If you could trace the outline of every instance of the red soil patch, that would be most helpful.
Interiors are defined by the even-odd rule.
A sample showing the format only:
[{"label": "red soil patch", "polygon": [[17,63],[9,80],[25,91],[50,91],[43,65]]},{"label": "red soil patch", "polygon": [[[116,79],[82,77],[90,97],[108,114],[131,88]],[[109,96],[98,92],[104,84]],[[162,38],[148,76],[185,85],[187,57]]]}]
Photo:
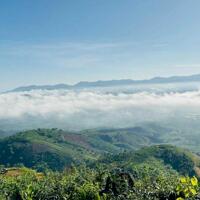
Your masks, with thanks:
[{"label": "red soil patch", "polygon": [[87,141],[82,135],[74,134],[68,134],[64,135],[64,140],[77,144],[78,144],[86,148],[90,149],[91,147],[89,143]]}]

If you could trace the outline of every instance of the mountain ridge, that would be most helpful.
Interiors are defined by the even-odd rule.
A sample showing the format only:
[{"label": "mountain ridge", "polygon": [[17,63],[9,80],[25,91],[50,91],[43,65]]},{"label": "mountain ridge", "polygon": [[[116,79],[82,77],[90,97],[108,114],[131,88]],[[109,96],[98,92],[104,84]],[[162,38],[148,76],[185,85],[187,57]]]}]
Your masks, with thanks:
[{"label": "mountain ridge", "polygon": [[5,92],[22,92],[34,90],[50,90],[69,89],[81,89],[95,87],[105,87],[120,86],[127,85],[146,84],[162,84],[171,83],[188,82],[192,82],[199,81],[200,83],[200,74],[193,74],[195,75],[184,76],[180,76],[160,77],[155,77],[150,79],[138,80],[129,79],[109,80],[104,80],[106,81],[101,80],[89,82],[90,81],[82,81],[72,85],[61,83],[63,84],[47,85],[31,85],[18,87],[7,91]]}]

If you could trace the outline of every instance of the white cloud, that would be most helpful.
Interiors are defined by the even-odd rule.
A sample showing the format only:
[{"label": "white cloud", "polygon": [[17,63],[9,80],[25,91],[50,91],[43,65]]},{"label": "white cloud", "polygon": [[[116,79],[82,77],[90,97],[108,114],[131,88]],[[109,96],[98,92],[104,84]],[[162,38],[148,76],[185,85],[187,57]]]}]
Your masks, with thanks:
[{"label": "white cloud", "polygon": [[133,126],[137,123],[168,120],[169,118],[180,117],[187,117],[191,115],[196,115],[200,114],[200,91],[187,92],[181,93],[171,93],[157,94],[148,92],[132,93],[109,93],[93,91],[33,91],[31,92],[0,94],[0,129],[3,122],[14,124],[19,128],[30,127],[28,128],[49,127],[54,127],[70,129],[80,129],[100,127],[124,127]]}]

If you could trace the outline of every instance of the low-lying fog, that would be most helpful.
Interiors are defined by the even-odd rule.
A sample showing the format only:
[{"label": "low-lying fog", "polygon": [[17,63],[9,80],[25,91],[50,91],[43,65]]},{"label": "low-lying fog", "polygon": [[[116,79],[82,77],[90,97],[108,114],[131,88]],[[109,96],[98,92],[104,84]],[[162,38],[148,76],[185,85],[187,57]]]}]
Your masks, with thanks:
[{"label": "low-lying fog", "polygon": [[184,126],[187,124],[197,126],[200,119],[200,83],[188,83],[180,84],[141,85],[137,85],[118,87],[97,88],[78,90],[58,90],[48,91],[41,90],[26,92],[0,94],[0,130],[18,130],[23,129],[55,127],[59,128],[75,130],[105,127],[131,127],[137,124],[149,122],[156,122],[177,126]]}]

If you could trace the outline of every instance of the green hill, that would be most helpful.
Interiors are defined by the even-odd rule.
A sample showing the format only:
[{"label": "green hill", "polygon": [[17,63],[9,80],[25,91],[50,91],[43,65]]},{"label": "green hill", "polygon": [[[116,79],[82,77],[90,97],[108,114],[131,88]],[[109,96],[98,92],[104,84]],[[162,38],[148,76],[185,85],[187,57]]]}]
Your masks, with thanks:
[{"label": "green hill", "polygon": [[52,169],[61,169],[65,166],[74,163],[80,163],[83,161],[92,160],[97,158],[97,154],[93,151],[86,147],[88,145],[81,136],[71,133],[67,133],[61,130],[55,129],[39,129],[19,133],[13,136],[8,137],[0,140],[0,152],[1,150],[0,159],[0,163],[4,165],[10,165],[12,166],[21,163],[28,167],[33,167],[42,165],[50,167]]},{"label": "green hill", "polygon": [[[199,199],[200,189],[198,185],[198,179],[193,175],[199,175],[196,169],[199,168],[200,158],[196,155],[187,150],[168,145],[157,145],[140,149],[135,151],[125,152],[118,154],[110,154],[87,165],[77,165],[67,168],[60,172],[45,171],[44,173],[38,173],[37,171],[25,168],[16,167],[12,168],[1,168],[0,173],[1,182],[0,189],[0,199],[11,199],[15,200],[26,199],[30,199],[34,200],[41,199],[60,199],[83,200],[132,200],[170,200],[183,199],[188,200],[195,199]],[[25,134],[28,139],[27,134],[33,137],[31,132],[18,134],[17,137]],[[15,144],[19,144],[17,139]],[[38,136],[34,131],[34,135]],[[46,161],[49,165],[49,160]],[[14,145],[12,142],[10,146]]]},{"label": "green hill", "polygon": [[165,165],[165,166],[169,166],[178,172],[185,175],[195,175],[200,176],[200,172],[199,174],[200,168],[200,157],[196,154],[195,154],[188,150],[181,148],[169,145],[154,145],[156,146],[151,146],[142,148],[136,151],[134,151],[124,152],[117,155],[109,155],[101,160],[104,163],[114,163],[121,166],[125,167],[137,165],[143,163],[150,163],[155,161],[155,160],[159,161]]},{"label": "green hill", "polygon": [[43,129],[31,130],[18,133],[12,136],[7,137],[0,140],[0,151],[2,152],[0,156],[0,163],[12,166],[21,163],[28,167],[32,167],[42,165],[46,165],[53,169],[61,169],[65,166],[70,165],[73,163],[78,163],[95,160],[103,153],[119,153],[124,150],[134,150],[142,147],[160,142],[157,136],[157,131],[152,128],[148,128],[134,127],[135,128],[117,129],[99,129],[87,130],[79,132],[72,132],[55,129]]},{"label": "green hill", "polygon": [[[27,167],[34,167],[41,170],[47,167],[56,170],[62,170],[65,166],[69,166],[73,164],[90,163],[95,163],[97,162],[127,166],[131,163],[131,165],[145,163],[152,159],[160,161],[165,165],[169,165],[175,170],[184,174],[196,174],[200,175],[199,171],[200,160],[198,156],[186,150],[168,145],[155,145],[160,142],[157,132],[154,127],[146,129],[139,127],[133,127],[135,128],[123,129],[100,129],[88,130],[77,133],[64,131],[57,129],[40,129],[21,132],[9,137],[0,140],[0,163],[6,166],[15,166],[21,164]],[[149,146],[153,144],[154,146]]]}]

